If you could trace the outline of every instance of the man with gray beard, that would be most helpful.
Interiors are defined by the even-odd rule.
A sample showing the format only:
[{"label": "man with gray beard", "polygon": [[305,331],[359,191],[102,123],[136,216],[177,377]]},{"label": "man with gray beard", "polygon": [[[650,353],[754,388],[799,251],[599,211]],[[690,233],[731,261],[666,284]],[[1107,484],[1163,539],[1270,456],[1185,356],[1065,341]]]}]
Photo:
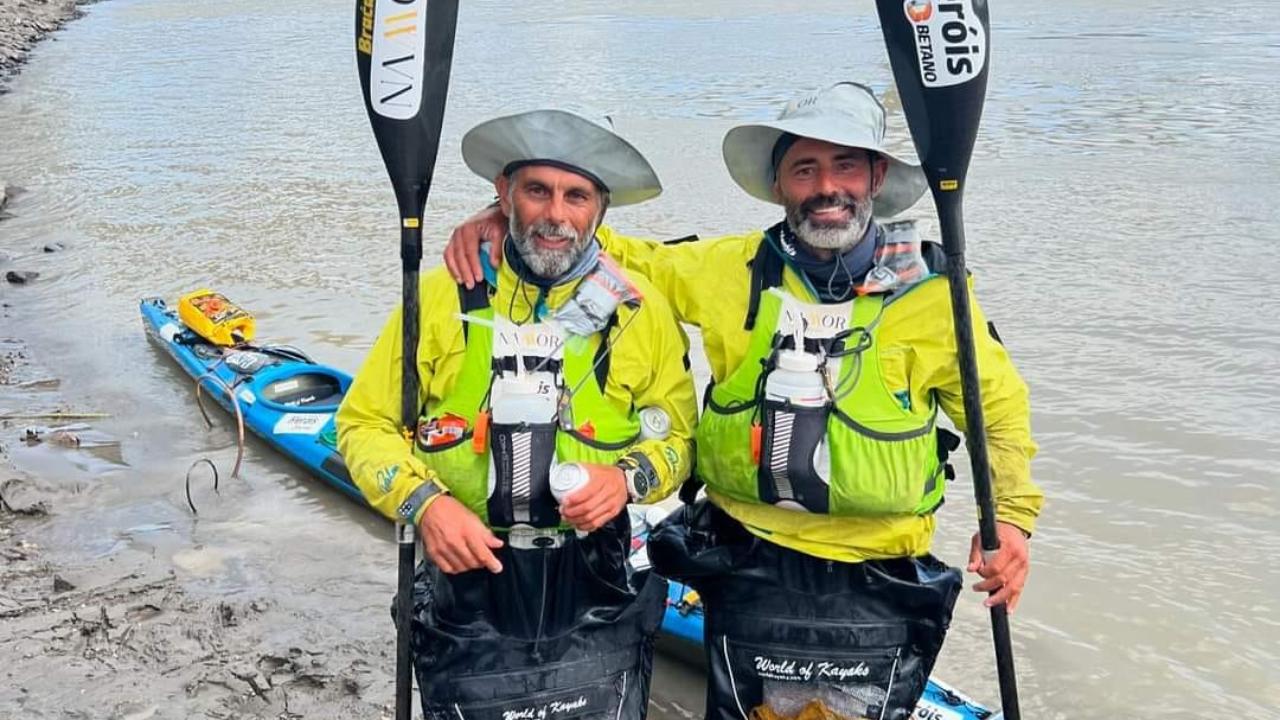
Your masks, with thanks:
[{"label": "man with gray beard", "polygon": [[[922,171],[885,147],[885,110],[867,87],[845,82],[790,102],[776,121],[736,126],[724,137],[723,154],[730,175],[749,195],[783,207],[786,219],[765,230],[667,246],[599,229],[604,249],[627,268],[643,272],[668,296],[680,321],[699,327],[712,376],[697,432],[696,482],[706,485],[706,500],[681,492],[689,503],[651,534],[648,551],[657,572],[695,587],[706,609],[704,637],[710,666],[706,718],[793,717],[799,713],[903,720],[910,716],[943,641],[962,574],[929,554],[957,436],[934,425],[940,409],[963,431],[965,418],[943,254],[936,244],[923,241],[912,222],[887,222],[919,200],[927,186]],[[984,559],[975,533],[968,565],[987,604],[1017,605],[1029,569],[1028,540],[1044,498],[1030,476],[1031,440],[1027,388],[971,296],[985,422],[1001,548]],[[506,221],[490,211],[457,229],[445,262],[464,285],[476,277],[479,238],[499,236]]]},{"label": "man with gray beard", "polygon": [[[674,491],[690,474],[696,403],[683,340],[667,301],[648,281],[630,276],[602,253],[595,234],[608,206],[642,202],[662,192],[657,178],[642,154],[608,128],[567,112],[541,110],[489,120],[468,132],[461,144],[469,168],[494,185],[502,212],[511,218],[502,264],[471,289],[462,292],[443,267],[422,276],[418,356],[420,422],[412,439],[400,436],[401,316],[393,312],[337,413],[338,444],[355,481],[370,504],[388,516],[418,524],[427,554],[415,580],[412,648],[425,717],[542,717],[572,710],[574,717],[644,718],[647,709],[653,642],[664,608],[666,581],[627,567],[631,538],[626,503],[659,501]],[[670,429],[663,435],[641,434],[640,411],[665,416]]]}]

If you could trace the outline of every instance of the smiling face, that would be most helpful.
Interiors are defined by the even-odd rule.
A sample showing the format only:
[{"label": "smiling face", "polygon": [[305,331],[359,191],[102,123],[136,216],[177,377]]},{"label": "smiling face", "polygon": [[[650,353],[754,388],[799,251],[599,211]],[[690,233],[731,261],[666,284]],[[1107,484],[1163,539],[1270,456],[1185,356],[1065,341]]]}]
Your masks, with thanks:
[{"label": "smiling face", "polygon": [[590,179],[568,170],[546,165],[528,165],[519,168],[509,177],[500,175],[495,184],[502,210],[509,218],[509,228],[515,248],[534,273],[543,278],[554,279],[571,268],[588,245],[603,215],[606,203],[605,195]]},{"label": "smiling face", "polygon": [[774,189],[775,196],[784,206],[789,224],[801,242],[815,250],[843,252],[863,238],[871,218],[873,200],[882,185],[887,168],[887,160],[865,150],[802,137],[788,149],[778,164]]}]

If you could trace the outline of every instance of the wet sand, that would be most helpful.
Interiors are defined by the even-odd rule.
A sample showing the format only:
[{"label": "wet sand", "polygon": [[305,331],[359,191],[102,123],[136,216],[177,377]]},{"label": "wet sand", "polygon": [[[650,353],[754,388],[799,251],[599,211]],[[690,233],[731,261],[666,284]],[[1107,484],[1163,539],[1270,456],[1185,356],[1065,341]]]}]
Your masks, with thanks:
[{"label": "wet sand", "polygon": [[[0,657],[5,658],[0,693],[0,716],[32,718],[189,718],[390,717],[392,655],[375,626],[386,622],[385,617],[366,617],[350,625],[309,613],[300,597],[277,593],[229,594],[203,591],[201,580],[227,572],[228,558],[221,548],[199,544],[168,547],[138,537],[163,531],[163,524],[116,531],[117,543],[107,549],[58,543],[59,529],[72,525],[97,488],[82,478],[115,464],[91,462],[109,457],[119,444],[86,423],[67,424],[59,419],[81,411],[61,400],[58,381],[44,376],[21,341],[0,337],[0,391],[0,469]],[[37,467],[51,468],[39,476],[15,468],[11,456],[16,450]],[[76,465],[89,472],[66,471]],[[357,640],[348,633],[364,630]]]}]

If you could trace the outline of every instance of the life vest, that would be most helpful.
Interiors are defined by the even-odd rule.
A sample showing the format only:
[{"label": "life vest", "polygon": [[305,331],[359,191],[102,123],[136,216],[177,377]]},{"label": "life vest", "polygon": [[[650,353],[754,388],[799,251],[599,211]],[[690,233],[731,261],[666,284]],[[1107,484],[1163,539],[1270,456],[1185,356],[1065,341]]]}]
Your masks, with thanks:
[{"label": "life vest", "polygon": [[[531,323],[517,326],[494,314],[489,302],[489,287],[482,283],[471,290],[459,289],[466,346],[462,369],[448,397],[423,409],[415,439],[415,455],[440,475],[452,494],[492,528],[502,530],[517,526],[569,529],[560,517],[557,504],[549,489],[552,464],[574,462],[612,464],[639,438],[640,422],[635,409],[623,414],[603,394],[609,366],[608,332],[616,322],[616,313],[602,331],[588,336],[567,334],[554,322]],[[498,383],[519,378],[541,383],[541,391],[551,394],[548,413],[514,423],[497,422],[501,415],[492,405],[505,399],[494,395]],[[443,442],[431,434],[444,417],[466,422],[462,434]]]},{"label": "life vest", "polygon": [[[941,504],[949,469],[944,459],[958,444],[958,438],[934,426],[939,404],[932,396],[920,407],[913,406],[908,391],[891,392],[881,375],[878,335],[885,308],[896,302],[912,302],[912,290],[924,283],[946,281],[931,274],[883,292],[867,292],[846,303],[811,304],[782,291],[784,260],[772,246],[777,230],[767,232],[751,265],[752,278],[746,325],[751,332],[748,350],[741,364],[723,380],[708,387],[697,433],[697,477],[711,489],[735,499],[824,514],[868,516],[931,513]],[[802,399],[769,393],[772,375],[798,372],[780,365],[788,357],[810,356],[818,375],[819,397]],[[913,226],[901,223],[882,228],[884,245],[921,244]],[[917,248],[926,261],[937,254]]]}]

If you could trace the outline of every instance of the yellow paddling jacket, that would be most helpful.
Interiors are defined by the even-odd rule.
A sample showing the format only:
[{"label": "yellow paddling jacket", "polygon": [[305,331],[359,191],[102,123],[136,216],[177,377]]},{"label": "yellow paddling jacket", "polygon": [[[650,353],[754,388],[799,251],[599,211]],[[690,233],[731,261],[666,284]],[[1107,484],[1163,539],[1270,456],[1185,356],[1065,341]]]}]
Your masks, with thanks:
[{"label": "yellow paddling jacket", "polygon": [[[912,452],[911,485],[878,505],[873,495],[836,500],[847,512],[801,513],[763,502],[746,480],[740,462],[751,441],[745,426],[709,428],[709,420],[722,426],[733,415],[705,410],[699,435],[699,476],[707,481],[710,498],[754,533],[781,545],[819,557],[848,562],[928,553],[935,528],[932,507],[941,496],[941,488],[930,484],[939,469],[928,461],[931,445]],[[699,328],[714,384],[707,397],[712,401],[741,401],[744,361],[760,356],[759,336],[753,344],[753,323],[746,322],[752,295],[753,265],[765,236],[760,232],[667,245],[621,235],[606,227],[597,232],[607,252],[625,267],[642,273],[668,298],[679,321]],[[885,395],[899,400],[905,411],[896,423],[921,427],[931,423],[932,408],[940,407],[962,432],[965,422],[948,287],[944,277],[926,278],[888,302],[863,301],[854,314],[875,317],[874,353],[864,359],[876,364],[870,373],[884,388],[875,398],[881,411]],[[1044,496],[1031,480],[1029,462],[1037,449],[1030,436],[1028,391],[1001,344],[991,334],[970,289],[997,517],[1031,533]],[[789,265],[783,269],[779,289],[805,304],[819,302],[802,278]],[[725,455],[732,443],[722,442],[723,448],[707,447],[707,439],[723,440],[737,433],[738,460]],[[932,443],[921,434],[914,442]],[[777,312],[766,305],[765,314]]]},{"label": "yellow paddling jacket", "polygon": [[[402,435],[400,417],[401,324],[399,308],[391,314],[337,413],[338,445],[354,480],[372,506],[389,517],[419,520],[423,509],[421,487],[429,477],[450,490],[486,521],[487,449],[470,456],[479,396],[473,376],[477,357],[488,357],[488,352],[467,351],[470,343],[488,343],[492,334],[475,325],[465,335],[459,315],[462,303],[459,287],[442,267],[422,276],[418,369],[421,387],[419,401],[425,419],[448,411],[467,421],[467,439],[442,453],[416,451]],[[643,499],[651,503],[668,495],[688,476],[692,463],[692,441],[697,402],[685,357],[686,344],[665,298],[650,283],[634,276],[630,279],[643,296],[637,306],[621,305],[609,329],[608,368],[602,383],[596,387],[595,368],[580,360],[594,358],[604,339],[600,334],[582,340],[590,346],[580,350],[566,345],[566,375],[571,387],[585,388],[581,401],[575,397],[575,428],[556,439],[562,458],[606,463],[623,454],[643,453],[656,472],[659,484]],[[556,286],[545,292],[520,280],[505,263],[500,268],[485,311],[478,313],[482,320],[497,314],[521,326],[534,321],[537,307],[553,312],[571,299],[578,282]],[[672,423],[666,439],[635,439],[634,411],[652,405],[664,409]],[[592,422],[590,408],[609,407]],[[601,436],[589,442],[598,427]]]}]

